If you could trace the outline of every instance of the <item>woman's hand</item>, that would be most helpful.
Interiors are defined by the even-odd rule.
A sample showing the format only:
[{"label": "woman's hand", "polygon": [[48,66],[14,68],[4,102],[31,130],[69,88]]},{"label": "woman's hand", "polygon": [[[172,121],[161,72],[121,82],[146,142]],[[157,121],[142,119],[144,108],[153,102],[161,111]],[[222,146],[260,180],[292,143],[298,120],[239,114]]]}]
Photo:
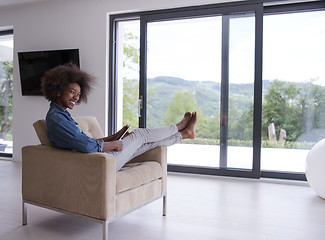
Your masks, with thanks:
[{"label": "woman's hand", "polygon": [[117,139],[115,140],[119,140],[123,134],[123,136],[122,139],[130,134],[128,131],[128,129],[132,126],[130,125],[126,125],[124,126],[123,127],[123,128],[119,130],[116,134],[117,135]]},{"label": "woman's hand", "polygon": [[[105,142],[110,142],[116,140],[120,140],[118,139],[122,136],[123,132],[125,132],[127,129],[129,125],[125,125],[124,127],[114,134],[113,135],[98,139],[99,140],[103,140]],[[127,132],[123,138],[131,133]]]},{"label": "woman's hand", "polygon": [[123,139],[129,135],[133,133],[133,131],[129,132],[128,130],[122,138]]},{"label": "woman's hand", "polygon": [[122,141],[118,140],[116,140],[114,141],[104,142],[103,144],[103,148],[102,152],[106,152],[108,151],[115,150],[119,151],[123,150],[123,145]]},{"label": "woman's hand", "polygon": [[113,141],[116,145],[115,150],[119,151],[123,150],[123,142],[119,140],[115,140],[117,141]]}]

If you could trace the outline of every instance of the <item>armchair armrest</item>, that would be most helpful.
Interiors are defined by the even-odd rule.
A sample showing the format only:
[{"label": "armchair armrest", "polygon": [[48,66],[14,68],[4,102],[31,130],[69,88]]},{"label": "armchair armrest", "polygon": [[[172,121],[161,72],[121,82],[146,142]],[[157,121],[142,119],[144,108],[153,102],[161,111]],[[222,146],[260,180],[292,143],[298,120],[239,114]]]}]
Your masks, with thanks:
[{"label": "armchair armrest", "polygon": [[166,194],[167,190],[167,146],[159,146],[140,155],[130,161],[131,162],[135,162],[154,161],[159,162],[162,168],[162,182],[163,180],[162,187],[162,193],[165,194]]},{"label": "armchair armrest", "polygon": [[37,145],[33,146],[26,146],[22,148],[22,189],[23,199],[55,208],[105,220],[115,215],[116,176],[115,163],[116,165],[115,157],[106,153],[91,153],[89,154],[66,150],[59,149],[43,145]]},{"label": "armchair armrest", "polygon": [[156,161],[160,163],[162,165],[166,165],[167,163],[167,147],[165,146],[159,146],[140,155],[131,160],[130,162],[137,162],[152,161]]}]

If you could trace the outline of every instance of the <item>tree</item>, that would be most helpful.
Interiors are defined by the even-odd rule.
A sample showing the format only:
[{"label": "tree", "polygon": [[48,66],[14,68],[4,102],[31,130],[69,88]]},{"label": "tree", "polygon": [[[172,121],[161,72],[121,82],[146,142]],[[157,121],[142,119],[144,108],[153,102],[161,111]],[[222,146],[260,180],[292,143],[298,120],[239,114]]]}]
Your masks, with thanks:
[{"label": "tree", "polygon": [[[206,138],[215,139],[219,137],[219,121],[213,117],[203,116],[202,110],[198,107],[196,103],[195,96],[189,93],[190,92],[185,92],[179,91],[173,98],[169,104],[166,112],[166,116],[164,119],[164,124],[167,125],[174,124],[180,121],[183,117],[185,112],[191,112],[196,111],[198,115],[199,120],[196,127],[197,138]],[[218,114],[215,115],[218,116]]]},{"label": "tree", "polygon": [[309,83],[307,84],[306,84],[302,92],[301,100],[304,114],[304,128],[305,132],[309,131],[312,129],[325,129],[325,91],[324,87],[310,83]]},{"label": "tree", "polygon": [[267,139],[267,128],[270,123],[275,123],[277,136],[279,133],[281,128],[286,130],[287,134],[287,141],[296,141],[299,136],[312,130],[313,129],[325,128],[325,112],[324,114],[325,106],[325,88],[321,86],[313,84],[312,81],[304,84],[294,83],[289,83],[276,80],[271,82],[267,92],[264,97],[262,124],[262,131],[264,139]]},{"label": "tree", "polygon": [[[238,111],[237,114],[238,118],[236,118],[236,115],[232,112],[236,111],[234,109],[230,114],[230,116],[234,116],[233,117],[229,119],[228,127],[229,125],[228,137],[229,139],[244,140],[252,140],[253,138],[253,104],[251,104],[249,109],[248,110]],[[235,107],[231,107],[230,109],[234,108]]]},{"label": "tree", "polygon": [[279,135],[281,128],[287,130],[287,141],[294,141],[303,131],[303,117],[301,93],[302,89],[294,83],[288,83],[283,81],[275,80],[272,81],[266,94],[264,97],[263,108],[263,114],[262,125],[263,135],[267,140],[268,132],[267,128],[270,123],[274,123],[276,130],[276,134]]},{"label": "tree", "polygon": [[1,139],[6,139],[8,138],[7,134],[11,131],[12,127],[12,96],[13,74],[13,62],[11,61],[6,61],[2,63],[2,64],[0,75],[0,99],[1,103],[0,110],[1,115],[0,116],[1,125],[0,136]]},{"label": "tree", "polygon": [[136,79],[132,79],[133,72],[139,72],[139,38],[131,32],[124,33],[123,58],[123,125],[132,124],[134,127],[138,126],[138,109],[139,87],[139,81]]},{"label": "tree", "polygon": [[212,139],[219,139],[220,137],[220,114],[218,113],[212,114],[211,116],[203,115],[201,110],[199,108],[198,112],[199,120],[197,124],[196,131],[197,129],[197,138]]},{"label": "tree", "polygon": [[137,105],[139,93],[139,85],[137,80],[125,79],[124,78],[123,85],[123,125],[130,124],[134,127],[138,126],[138,117],[137,119],[138,113],[138,105]]},{"label": "tree", "polygon": [[166,115],[164,122],[166,125],[173,124],[177,123],[179,120],[183,118],[185,112],[190,111],[188,112],[193,112],[196,108],[196,104],[194,99],[189,92],[178,92],[174,97],[170,103],[167,110]]},{"label": "tree", "polygon": [[123,77],[128,78],[128,75],[129,71],[134,72],[138,72],[139,70],[139,59],[140,61],[139,54],[139,37],[132,32],[127,32],[124,34],[123,49]]}]

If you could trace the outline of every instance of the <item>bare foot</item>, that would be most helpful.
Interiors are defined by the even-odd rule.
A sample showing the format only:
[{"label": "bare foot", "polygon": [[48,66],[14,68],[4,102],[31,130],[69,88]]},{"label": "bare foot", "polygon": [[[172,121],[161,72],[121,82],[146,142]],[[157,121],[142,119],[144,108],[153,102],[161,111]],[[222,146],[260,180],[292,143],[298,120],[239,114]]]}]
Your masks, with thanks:
[{"label": "bare foot", "polygon": [[178,131],[180,131],[184,129],[185,127],[186,129],[186,127],[191,120],[191,114],[190,112],[186,112],[184,115],[183,119],[178,123],[176,125],[178,129]]},{"label": "bare foot", "polygon": [[183,139],[195,139],[196,135],[196,129],[195,129],[198,119],[197,112],[193,112],[192,115],[190,122],[187,125],[181,132]]}]

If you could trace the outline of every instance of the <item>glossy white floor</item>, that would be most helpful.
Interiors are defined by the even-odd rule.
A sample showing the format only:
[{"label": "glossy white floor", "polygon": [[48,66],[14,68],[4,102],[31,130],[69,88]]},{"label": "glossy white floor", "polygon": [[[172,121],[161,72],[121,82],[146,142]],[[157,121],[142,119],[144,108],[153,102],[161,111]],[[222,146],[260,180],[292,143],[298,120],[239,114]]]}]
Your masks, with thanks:
[{"label": "glossy white floor", "polygon": [[[198,239],[207,240],[256,240],[325,240],[325,201],[317,196],[308,186],[306,182],[271,180],[256,180],[235,178],[213,177],[195,175],[171,174],[168,178],[168,200],[167,217],[162,217],[162,200],[158,200],[115,221],[109,225],[109,240],[186,240],[194,240]],[[28,205],[28,226],[21,226],[21,164],[8,161],[0,161],[0,240],[67,240],[89,240],[101,239],[101,225],[94,222]]]}]

